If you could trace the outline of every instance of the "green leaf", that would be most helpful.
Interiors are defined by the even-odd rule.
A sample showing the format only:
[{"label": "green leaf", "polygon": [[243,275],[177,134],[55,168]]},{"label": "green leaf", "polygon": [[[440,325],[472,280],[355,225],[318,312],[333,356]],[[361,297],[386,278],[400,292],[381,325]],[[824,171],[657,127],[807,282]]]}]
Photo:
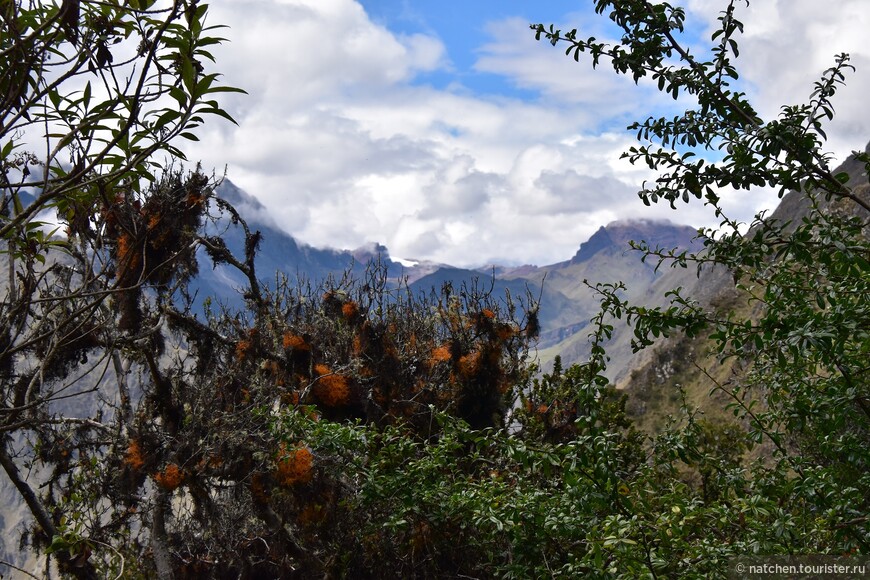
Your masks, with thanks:
[{"label": "green leaf", "polygon": [[167,109],[162,113],[154,123],[154,129],[159,130],[164,128],[171,122],[181,117],[181,113],[179,111],[172,109]]},{"label": "green leaf", "polygon": [[220,93],[238,93],[248,95],[248,92],[240,88],[225,86],[217,86],[209,89],[205,94]]},{"label": "green leaf", "polygon": [[23,211],[23,205],[20,199],[20,197],[17,191],[12,193],[13,206],[16,215],[20,215]]},{"label": "green leaf", "polygon": [[49,99],[55,109],[59,109],[62,98],[56,89],[52,88],[48,93]]},{"label": "green leaf", "polygon": [[178,102],[181,109],[183,110],[187,108],[188,96],[186,92],[178,87],[174,86],[169,88],[169,95]]},{"label": "green leaf", "polygon": [[213,114],[224,118],[236,125],[239,125],[234,118],[225,111],[221,109],[217,108],[202,108],[197,110],[198,113],[202,113]]},{"label": "green leaf", "polygon": [[16,146],[14,140],[10,139],[3,147],[0,151],[0,158],[4,159],[8,158]]},{"label": "green leaf", "polygon": [[196,84],[196,72],[191,59],[187,57],[182,57],[180,69],[182,80],[185,87],[190,94],[195,94]]},{"label": "green leaf", "polygon": [[70,545],[68,541],[64,537],[60,535],[55,535],[52,539],[51,544],[46,548],[45,553],[49,555],[59,552],[66,551],[69,549]]}]

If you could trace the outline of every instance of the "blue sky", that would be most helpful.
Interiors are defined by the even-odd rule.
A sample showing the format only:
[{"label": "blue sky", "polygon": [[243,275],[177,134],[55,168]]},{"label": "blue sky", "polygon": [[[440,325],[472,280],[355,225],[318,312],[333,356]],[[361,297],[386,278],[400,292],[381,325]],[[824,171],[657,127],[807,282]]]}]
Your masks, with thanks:
[{"label": "blue sky", "polygon": [[425,0],[413,2],[406,0],[368,0],[361,3],[374,22],[378,23],[399,34],[427,34],[439,37],[447,47],[451,65],[450,69],[433,71],[422,75],[415,82],[430,83],[445,90],[451,83],[460,82],[471,90],[483,93],[496,94],[524,99],[534,98],[534,92],[520,89],[507,78],[503,76],[474,69],[483,45],[490,41],[487,23],[510,18],[521,18],[529,22],[536,21],[556,22],[568,12],[577,8],[577,2],[558,2],[540,3],[518,0],[487,0],[460,2]]},{"label": "blue sky", "polygon": [[[576,63],[546,42],[536,42],[528,23],[541,21],[602,38],[615,34],[608,19],[594,14],[592,1],[439,0],[211,0],[211,23],[227,23],[229,43],[215,52],[227,83],[247,89],[249,96],[228,95],[223,104],[239,120],[239,127],[213,122],[200,131],[201,142],[188,146],[189,156],[219,170],[267,206],[267,216],[302,241],[316,245],[351,249],[374,242],[385,243],[393,256],[471,266],[495,262],[546,264],[568,259],[595,230],[615,219],[660,218],[698,226],[716,226],[715,216],[700,203],[679,209],[643,206],[635,194],[650,173],[618,158],[634,142],[625,125],[649,115],[672,114],[689,105],[658,94],[650,85],[618,77],[606,66],[594,71],[588,62]],[[870,52],[865,39],[870,20],[865,0],[824,3],[817,0],[755,0],[748,7],[738,2],[738,16],[746,25],[739,65],[748,92],[765,119],[776,115],[780,105],[805,101],[817,76],[832,63],[836,52],[851,52],[858,70],[837,101],[838,119],[829,129],[830,147],[840,159],[870,139],[865,96],[870,90]],[[702,51],[724,1],[686,0],[689,44]],[[764,191],[724,192],[730,214],[744,220],[777,201]]]}]

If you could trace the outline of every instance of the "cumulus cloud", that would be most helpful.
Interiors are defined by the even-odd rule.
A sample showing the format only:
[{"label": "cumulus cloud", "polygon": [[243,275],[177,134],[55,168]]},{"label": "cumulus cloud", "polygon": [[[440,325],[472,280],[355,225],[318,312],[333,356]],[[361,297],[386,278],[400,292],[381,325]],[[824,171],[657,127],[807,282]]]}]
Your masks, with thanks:
[{"label": "cumulus cloud", "polygon": [[[529,98],[476,93],[458,84],[439,89],[420,80],[422,74],[453,71],[447,46],[434,34],[397,34],[370,18],[359,3],[352,0],[240,0],[213,3],[212,23],[228,23],[229,44],[214,52],[226,83],[247,89],[249,96],[228,95],[222,102],[240,124],[208,123],[188,156],[220,169],[227,164],[230,179],[260,200],[274,220],[301,241],[320,246],[355,248],[374,241],[386,244],[392,255],[470,266],[493,262],[542,264],[567,259],[601,224],[627,217],[661,217],[695,225],[711,224],[710,212],[697,203],[675,213],[666,206],[646,208],[635,194],[650,172],[618,158],[634,138],[623,130],[629,121],[646,116],[651,107],[670,112],[678,105],[647,87],[614,75],[606,66],[596,71],[586,62],[577,63],[549,44],[536,42],[525,21],[510,18],[489,22],[477,53],[476,74],[495,75],[533,95]],[[816,72],[814,58],[827,50],[828,37],[844,19],[814,0],[751,4],[772,13],[746,13],[745,70],[754,95],[774,115],[780,99],[806,95]],[[845,121],[834,140],[869,132],[860,110],[860,99],[844,95],[841,116]],[[743,219],[770,202],[762,192],[733,193],[728,202]],[[708,1],[690,0],[691,16],[705,28],[716,20]],[[587,25],[600,38],[608,31],[582,13],[565,16],[565,22]],[[838,33],[860,61],[868,55],[856,34]],[[862,0],[843,0],[855,12]],[[866,73],[855,84],[866,89]],[[750,27],[759,19],[765,30]]]},{"label": "cumulus cloud", "polygon": [[423,188],[424,206],[419,213],[420,218],[450,218],[458,215],[478,213],[489,199],[503,188],[503,180],[496,174],[477,171],[474,167],[474,159],[464,154],[458,156],[438,169],[434,174],[432,181]]},{"label": "cumulus cloud", "polygon": [[[775,1],[736,3],[736,17],[745,24],[744,34],[737,38],[742,52],[737,63],[748,93],[765,119],[776,118],[782,105],[807,103],[816,82],[825,70],[833,66],[836,54],[849,53],[856,71],[847,74],[846,83],[834,100],[837,115],[828,128],[828,148],[840,162],[854,149],[862,149],[870,136],[870,118],[866,115],[865,96],[870,90],[870,47],[866,39],[866,32],[870,27],[870,13],[864,0],[843,0],[834,4],[809,0]],[[689,0],[688,5],[692,16],[707,24],[709,35],[716,23],[718,4],[704,0]]]},{"label": "cumulus cloud", "polygon": [[[636,110],[638,99],[654,97],[654,93],[645,86],[641,95],[631,79],[594,70],[588,61],[583,60],[579,63],[564,55],[562,50],[553,48],[548,42],[536,40],[526,21],[517,17],[488,23],[486,29],[491,40],[482,46],[475,67],[478,71],[506,76],[518,87],[535,91],[550,100],[562,103],[589,107],[591,112],[599,112],[605,105],[608,111],[607,115],[590,115],[590,122],[621,117]],[[577,15],[577,19],[585,23],[589,20]]]},{"label": "cumulus cloud", "polygon": [[534,184],[549,195],[547,207],[548,213],[561,210],[579,212],[593,212],[604,206],[611,206],[615,203],[621,203],[637,190],[611,176],[596,177],[580,174],[576,170],[570,169],[563,172],[543,171]]}]

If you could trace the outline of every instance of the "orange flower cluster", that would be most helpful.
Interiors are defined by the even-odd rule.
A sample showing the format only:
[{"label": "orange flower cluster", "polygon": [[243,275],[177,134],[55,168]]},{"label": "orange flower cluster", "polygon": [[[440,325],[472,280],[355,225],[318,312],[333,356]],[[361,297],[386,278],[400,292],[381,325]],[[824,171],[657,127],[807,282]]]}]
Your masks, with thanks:
[{"label": "orange flower cluster", "polygon": [[286,486],[292,485],[298,483],[306,483],[311,480],[312,476],[313,454],[305,447],[299,446],[289,450],[286,445],[282,444],[281,448],[276,458],[277,468],[277,475],[279,483]]},{"label": "orange flower cluster", "polygon": [[476,374],[480,364],[480,354],[477,350],[461,357],[458,363],[459,375],[465,378],[470,378]]},{"label": "orange flower cluster", "polygon": [[148,216],[148,220],[147,227],[149,231],[153,231],[157,229],[160,225],[162,217],[159,213],[154,213]]},{"label": "orange flower cluster", "polygon": [[123,232],[118,236],[117,243],[117,261],[121,263],[127,260],[131,252],[132,246],[132,241],[129,234]]},{"label": "orange flower cluster", "polygon": [[187,207],[190,208],[203,208],[206,198],[206,197],[201,190],[192,190],[188,192],[186,199]]},{"label": "orange flower cluster", "polygon": [[519,331],[510,324],[499,324],[496,329],[496,335],[499,341],[504,342],[515,336]]},{"label": "orange flower cluster", "polygon": [[139,440],[134,439],[130,441],[127,452],[125,456],[124,462],[134,470],[139,471],[144,466],[145,461]]},{"label": "orange flower cluster", "polygon": [[352,346],[352,354],[357,357],[363,356],[364,352],[364,345],[363,340],[361,336],[357,334],[353,337]]},{"label": "orange flower cluster", "polygon": [[153,477],[156,483],[167,491],[172,491],[178,488],[183,482],[185,478],[184,472],[175,463],[169,463],[163,472],[156,473]]},{"label": "orange flower cluster", "polygon": [[300,401],[300,396],[299,392],[294,390],[294,391],[285,392],[281,397],[282,401],[286,404],[294,406],[298,405]]},{"label": "orange flower cluster", "polygon": [[247,333],[247,337],[240,339],[237,344],[235,352],[237,360],[242,361],[247,360],[254,351],[258,343],[259,331],[257,328],[250,328]]},{"label": "orange flower cluster", "polygon": [[116,274],[119,279],[127,272],[134,272],[138,277],[138,270],[141,264],[141,255],[136,247],[136,243],[132,238],[130,234],[125,231],[120,234],[117,239],[116,256],[116,260],[119,266]]},{"label": "orange flower cluster", "polygon": [[285,350],[295,350],[306,351],[310,350],[310,345],[306,343],[305,338],[290,332],[285,332],[283,336],[283,346]]},{"label": "orange flower cluster", "polygon": [[236,344],[235,354],[238,361],[243,361],[249,358],[250,353],[253,348],[253,344],[251,340],[246,339],[242,339]]},{"label": "orange flower cluster", "polygon": [[430,366],[434,366],[440,363],[449,361],[451,358],[451,350],[449,345],[444,345],[434,348],[430,356]]},{"label": "orange flower cluster", "polygon": [[342,306],[342,315],[346,320],[350,321],[354,320],[358,317],[359,313],[359,306],[353,301],[349,300],[344,302]]},{"label": "orange flower cluster", "polygon": [[313,368],[318,378],[313,390],[316,397],[324,404],[331,407],[347,404],[350,398],[350,389],[348,377],[333,373],[326,365],[318,364]]}]

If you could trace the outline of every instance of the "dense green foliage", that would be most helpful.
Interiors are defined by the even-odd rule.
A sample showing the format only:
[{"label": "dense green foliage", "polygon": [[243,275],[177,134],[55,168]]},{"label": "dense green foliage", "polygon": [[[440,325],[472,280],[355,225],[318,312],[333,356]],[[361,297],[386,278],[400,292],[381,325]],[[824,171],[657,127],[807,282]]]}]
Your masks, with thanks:
[{"label": "dense green foliage", "polygon": [[[674,119],[649,119],[633,126],[640,143],[625,154],[661,174],[640,193],[645,204],[703,198],[722,218],[721,231],[704,233],[705,250],[695,255],[642,246],[649,257],[677,267],[728,268],[752,309],[710,308],[675,290],[669,308],[640,308],[620,298],[620,285],[597,285],[603,308],[593,321],[589,362],[537,376],[527,353],[537,328],[535,301],[493,297],[474,288],[445,288],[425,298],[389,286],[376,268],[366,279],[263,285],[256,270],[257,233],[226,203],[213,198],[210,179],[170,168],[155,175],[154,151],[178,152],[168,140],[200,122],[200,113],[223,113],[205,96],[219,89],[197,65],[211,39],[200,37],[205,6],[178,2],[167,13],[97,2],[64,2],[64,8],[4,4],[4,59],[29,38],[44,43],[64,39],[77,75],[97,74],[112,63],[113,40],[142,34],[142,86],[164,87],[181,107],[159,108],[146,90],[123,96],[107,84],[103,104],[90,108],[91,89],[61,94],[43,70],[50,56],[2,74],[4,86],[29,73],[33,82],[3,112],[3,234],[13,273],[2,310],[2,466],[36,519],[26,543],[36,554],[51,554],[64,574],[80,577],[236,578],[338,576],[367,577],[723,577],[733,556],[752,554],[867,553],[870,541],[870,362],[870,277],[867,185],[829,171],[822,123],[834,114],[831,100],[849,65],[844,55],[824,74],[806,105],[784,107],[779,118],[765,122],[732,86],[738,75],[731,61],[740,29],[733,1],[725,6],[709,60],[698,59],[680,44],[683,10],[663,3],[597,1],[595,5],[625,32],[616,46],[535,24],[536,35],[636,79],[650,75],[669,95],[689,95],[693,107]],[[638,350],[669,334],[709,338],[709,347],[735,371],[725,383],[709,375],[709,389],[727,396],[735,421],[717,424],[687,407],[651,440],[637,432],[625,412],[626,400],[603,376],[614,317],[631,321]],[[215,265],[238,269],[247,279],[245,311],[231,312],[214,305],[198,316],[188,292],[199,246]],[[744,236],[718,205],[729,189],[763,185],[801,197],[801,214],[791,223],[760,214]],[[73,164],[47,159],[35,210],[18,203],[31,164],[21,124],[38,115],[51,124],[68,123],[66,137],[48,137],[73,156]],[[65,242],[52,241],[32,225],[36,210],[54,206],[70,228]],[[247,244],[234,256],[216,231],[240,227]],[[96,55],[78,51],[87,38]],[[145,72],[154,59],[167,65]]]}]

